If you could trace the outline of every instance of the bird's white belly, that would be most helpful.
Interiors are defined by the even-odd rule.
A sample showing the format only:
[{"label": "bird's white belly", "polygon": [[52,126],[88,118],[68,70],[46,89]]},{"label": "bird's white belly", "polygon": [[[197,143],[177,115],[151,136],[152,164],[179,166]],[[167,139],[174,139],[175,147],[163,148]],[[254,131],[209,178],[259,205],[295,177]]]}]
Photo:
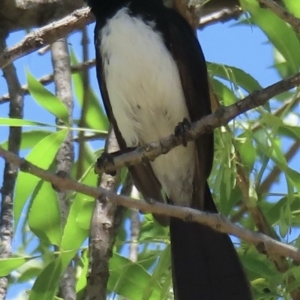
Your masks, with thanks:
[{"label": "bird's white belly", "polygon": [[[136,146],[158,140],[173,133],[175,126],[185,118],[189,118],[177,66],[164,44],[161,35],[153,30],[155,24],[151,23],[146,24],[139,18],[130,16],[126,8],[117,13],[106,25],[100,33],[101,37],[101,52],[107,88],[113,112],[120,131],[128,147]],[[192,197],[193,188],[192,184],[195,166],[195,143],[189,143],[187,147],[180,146],[161,156],[151,163],[154,172],[167,195],[178,205],[189,205]]]}]

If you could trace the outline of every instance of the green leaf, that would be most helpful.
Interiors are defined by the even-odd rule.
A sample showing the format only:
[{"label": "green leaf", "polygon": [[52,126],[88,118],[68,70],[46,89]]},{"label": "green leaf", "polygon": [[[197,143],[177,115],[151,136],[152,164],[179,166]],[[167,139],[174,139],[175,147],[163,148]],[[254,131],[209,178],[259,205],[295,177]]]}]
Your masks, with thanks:
[{"label": "green leaf", "polygon": [[241,255],[240,258],[245,268],[258,276],[266,278],[270,278],[276,274],[276,271],[274,267],[271,263],[271,262],[266,259],[261,255],[257,253],[250,253],[247,255]]},{"label": "green leaf", "polygon": [[19,275],[17,279],[17,283],[25,283],[36,278],[41,272],[45,264],[44,259],[44,253],[43,255],[43,260],[42,262],[40,258],[36,259],[34,259],[29,261],[25,264],[21,266],[18,270]]},{"label": "green leaf", "polygon": [[22,132],[22,138],[21,145],[21,149],[27,149],[32,148],[42,140],[54,132],[50,131],[45,131],[37,130],[34,130],[30,131]]},{"label": "green leaf", "polygon": [[16,127],[31,126],[38,126],[43,127],[47,126],[52,127],[54,126],[49,124],[44,123],[36,122],[29,120],[22,119],[8,118],[0,118],[0,126],[12,126]]},{"label": "green leaf", "polygon": [[119,255],[118,253],[115,253],[110,261],[110,276],[108,284],[108,289],[111,291],[128,298],[132,300],[143,300],[160,299],[161,289],[159,283],[155,282],[152,286],[152,292],[150,297],[148,298],[141,297],[151,278],[150,274],[140,266],[132,262],[128,259]]},{"label": "green leaf", "polygon": [[225,85],[221,82],[212,78],[212,80],[211,80],[214,90],[215,93],[219,100],[222,101],[223,105],[228,106],[233,104],[237,102],[237,98],[232,90]]},{"label": "green leaf", "polygon": [[31,95],[38,104],[59,119],[63,121],[65,125],[70,125],[69,122],[69,117],[68,110],[65,104],[58,98],[50,92],[27,70],[26,71],[27,80],[28,84],[28,88]]},{"label": "green leaf", "polygon": [[237,142],[238,149],[241,156],[242,161],[245,167],[246,166],[249,172],[250,171],[251,171],[255,161],[256,157],[256,151],[251,137],[247,137],[245,138],[239,139]]},{"label": "green leaf", "polygon": [[[61,130],[46,137],[37,144],[26,157],[28,161],[38,165],[41,168],[47,169],[53,161],[58,150],[64,140],[68,130]],[[19,172],[16,184],[16,191],[14,207],[14,214],[15,226],[17,227],[22,211],[26,202],[34,190],[36,186],[40,180],[39,178],[28,173]]]},{"label": "green leaf", "polygon": [[[62,239],[61,243],[61,247],[64,251],[71,250],[76,250],[80,248],[83,242],[87,239],[89,231],[91,218],[94,206],[94,198],[80,193],[74,193],[74,197],[66,223],[64,230]],[[85,155],[83,165],[86,170],[79,181],[84,184],[94,186],[97,181],[96,175],[95,177],[93,166],[94,166],[94,161],[91,165],[92,153]],[[89,151],[89,147],[85,149]]]},{"label": "green leaf", "polygon": [[[84,227],[82,223],[83,219],[79,217],[81,215],[83,207],[89,203],[91,198],[87,196],[77,193],[73,202],[71,206],[70,210],[64,230],[60,247],[64,251],[76,250],[80,248],[83,243],[88,237],[89,230],[87,228],[89,224]],[[90,212],[92,210],[87,210]]]},{"label": "green leaf", "polygon": [[32,231],[40,238],[45,240],[53,245],[59,245],[61,240],[62,233],[61,226],[61,217],[57,194],[52,187],[50,183],[46,182],[43,182],[41,187],[37,193],[30,208],[28,219],[29,226]]},{"label": "green leaf", "polygon": [[259,90],[262,88],[256,79],[255,79],[250,75],[244,71],[238,68],[232,66],[224,65],[213,63],[208,63],[208,69],[211,74],[220,78],[223,79],[227,80],[233,83],[237,86],[239,86],[245,90],[249,93],[250,93],[254,91]]},{"label": "green leaf", "polygon": [[161,243],[163,238],[166,242],[167,241],[169,240],[168,229],[159,225],[157,221],[153,218],[152,214],[145,214],[144,217],[145,219],[140,230],[140,234],[139,241],[150,241],[154,239],[158,239],[158,237],[161,237]]},{"label": "green leaf", "polygon": [[296,18],[300,18],[300,3],[299,1],[291,0],[283,0],[283,2],[290,13],[291,12]]},{"label": "green leaf", "polygon": [[[88,100],[86,112],[85,121],[87,127],[99,130],[108,130],[109,123],[107,117],[94,92],[89,85],[86,91],[88,93],[87,98]],[[82,72],[72,73],[72,77],[74,84],[75,94],[81,108],[83,107],[84,89],[85,88],[83,81],[83,76]],[[71,51],[71,58],[72,64],[77,64],[78,60],[76,56],[74,51]]]},{"label": "green leaf", "polygon": [[90,224],[93,211],[95,204],[94,200],[91,201],[91,200],[85,197],[83,199],[83,203],[82,207],[81,212],[78,216],[76,220],[77,224],[83,229],[88,231],[90,227]]},{"label": "green leaf", "polygon": [[37,278],[33,286],[29,296],[29,300],[48,300],[53,299],[56,293],[61,276],[67,266],[66,261],[63,260],[62,256],[59,257],[47,265],[47,266],[40,274]]},{"label": "green leaf", "polygon": [[4,258],[0,259],[0,275],[1,277],[8,276],[11,272],[20,267],[28,261],[37,258],[35,257],[11,257],[9,258]]},{"label": "green leaf", "polygon": [[87,282],[87,278],[89,263],[88,252],[89,251],[85,250],[83,252],[82,250],[81,262],[83,265],[83,267],[81,267],[81,273],[76,284],[76,288],[77,296],[78,300],[84,298],[79,296],[84,293],[84,290],[86,286]]},{"label": "green leaf", "polygon": [[[143,293],[143,299],[150,299],[150,297],[152,293],[152,287],[157,283],[162,281],[162,276],[167,274],[169,278],[169,283],[170,285],[171,283],[171,275],[170,268],[171,264],[170,249],[170,245],[168,245],[161,253],[160,258],[154,270],[151,278],[148,284]],[[160,298],[161,299],[165,299],[166,297],[165,290],[162,290],[162,294]],[[168,292],[169,292],[170,288],[169,284]],[[165,277],[164,280],[166,279]]]},{"label": "green leaf", "polygon": [[300,54],[299,56],[300,43],[295,33],[292,28],[288,25],[280,18],[271,11],[269,9],[261,8],[259,4],[256,0],[240,0],[243,9],[248,11],[251,15],[253,22],[259,26],[264,32],[268,37],[272,44],[275,46],[285,59],[290,69],[289,73],[290,75],[298,72],[300,65]]}]

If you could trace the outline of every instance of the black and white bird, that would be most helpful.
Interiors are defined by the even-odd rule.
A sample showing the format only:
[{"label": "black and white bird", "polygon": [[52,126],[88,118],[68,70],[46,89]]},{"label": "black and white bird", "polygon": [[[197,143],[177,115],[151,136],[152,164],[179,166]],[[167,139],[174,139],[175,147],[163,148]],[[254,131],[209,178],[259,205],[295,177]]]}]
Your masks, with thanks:
[{"label": "black and white bird", "polygon": [[[192,29],[183,17],[173,10],[166,8],[160,0],[87,0],[96,19],[95,38],[97,76],[102,96],[108,117],[114,128],[121,151],[160,139],[173,133],[176,126],[184,119],[193,122],[211,113],[206,64],[200,45]],[[197,223],[190,223],[174,218],[170,218],[170,229],[173,283],[176,300],[252,300],[249,284],[229,236]],[[130,167],[130,171],[137,187],[146,199],[150,198],[163,202],[165,197],[169,203],[180,206],[189,207],[211,212],[217,212],[207,182],[211,170],[213,158],[213,134],[207,134],[184,146],[180,146],[159,157],[153,162]]]}]

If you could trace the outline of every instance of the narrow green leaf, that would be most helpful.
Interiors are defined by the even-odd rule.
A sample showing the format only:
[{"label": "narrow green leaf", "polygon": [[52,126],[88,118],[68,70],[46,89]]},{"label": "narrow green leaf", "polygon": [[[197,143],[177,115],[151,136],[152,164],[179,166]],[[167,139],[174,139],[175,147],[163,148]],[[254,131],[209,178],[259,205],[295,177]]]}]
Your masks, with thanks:
[{"label": "narrow green leaf", "polygon": [[8,118],[0,118],[0,126],[12,126],[16,127],[31,126],[48,127],[53,127],[53,125],[44,123],[37,122],[29,120],[22,119]]},{"label": "narrow green leaf", "polygon": [[64,266],[63,262],[60,256],[50,263],[40,274],[37,278],[33,286],[29,296],[29,300],[48,300],[53,299],[56,293],[61,276],[66,266]]},{"label": "narrow green leaf", "polygon": [[[171,274],[170,269],[171,264],[170,249],[170,245],[168,245],[161,253],[159,260],[154,270],[150,280],[148,284],[143,293],[143,299],[150,299],[152,292],[152,286],[162,281],[162,276],[166,276],[166,275],[171,278]],[[162,298],[163,296],[164,295],[160,295],[163,300],[166,297]],[[164,292],[162,289],[162,293]]]},{"label": "narrow green leaf", "polygon": [[261,8],[259,4],[256,0],[240,0],[243,9],[248,11],[251,15],[253,22],[259,26],[265,33],[269,39],[282,55],[288,63],[290,70],[290,75],[298,72],[300,65],[300,54],[299,56],[300,43],[298,39],[296,34],[290,26],[289,26],[281,19],[271,11],[269,9]]},{"label": "narrow green leaf", "polygon": [[89,265],[88,251],[86,250],[85,250],[80,253],[82,253],[81,260],[81,264],[83,264],[83,266],[81,268],[81,273],[76,284],[76,290],[78,299],[81,299],[80,295],[83,294],[84,290],[86,286],[87,280],[87,276]]},{"label": "narrow green leaf", "polygon": [[261,257],[261,255],[255,254],[251,253],[253,254],[239,256],[242,262],[244,267],[254,273],[258,276],[262,276],[265,278],[269,278],[275,275],[276,271],[273,265],[268,260]]},{"label": "narrow green leaf", "polygon": [[11,258],[0,259],[0,275],[1,277],[8,276],[11,272],[20,267],[28,261],[37,258],[35,257],[9,257]]},{"label": "narrow green leaf", "polygon": [[225,85],[221,82],[212,78],[212,82],[211,80],[214,90],[214,91],[220,101],[226,106],[232,105],[233,104],[237,102],[237,98],[232,90]]},{"label": "narrow green leaf", "polygon": [[256,151],[251,137],[247,137],[245,138],[239,139],[237,142],[238,149],[241,156],[242,161],[245,167],[246,166],[249,172],[250,171],[251,171],[255,161],[256,157]]},{"label": "narrow green leaf", "polygon": [[[87,102],[88,107],[86,111],[85,121],[87,127],[100,130],[108,130],[108,125],[109,123],[106,114],[103,109],[98,100],[92,88],[89,86],[87,91],[88,95],[87,100],[88,98],[88,104]],[[77,99],[81,108],[83,105],[83,101],[84,93],[83,89],[86,88],[83,83],[83,76],[82,72],[78,72],[71,75],[74,83],[75,93]],[[78,60],[74,51],[71,51],[71,58],[72,64],[77,64]]]},{"label": "narrow green leaf", "polygon": [[83,208],[89,201],[90,197],[82,195],[77,193],[73,202],[71,206],[67,221],[64,229],[60,247],[64,251],[76,250],[80,248],[84,242],[88,237],[89,230],[86,228],[89,224],[85,227],[83,226],[82,221],[79,217],[81,213]]},{"label": "narrow green leaf", "polygon": [[28,131],[22,132],[22,138],[21,145],[21,149],[27,149],[32,148],[40,142],[40,141],[48,136],[53,133],[52,131],[48,131],[32,130],[33,131]]},{"label": "narrow green leaf", "polygon": [[240,69],[232,66],[224,65],[213,63],[208,63],[208,69],[211,74],[218,77],[229,81],[233,83],[237,86],[239,86],[245,90],[249,93],[261,89],[261,87],[257,80],[252,77],[251,75]]},{"label": "narrow green leaf", "polygon": [[45,88],[27,69],[26,71],[27,80],[28,84],[28,88],[31,95],[38,104],[56,117],[64,122],[64,124],[69,125],[69,121],[68,110],[64,103],[58,98]]},{"label": "narrow green leaf", "polygon": [[300,3],[299,1],[291,0],[283,0],[283,2],[288,10],[288,11],[292,13],[295,17],[300,18]]},{"label": "narrow green leaf", "polygon": [[52,187],[50,183],[46,182],[43,182],[42,185],[34,199],[29,212],[28,221],[30,229],[40,238],[45,240],[53,245],[58,245],[60,244],[62,232],[61,227],[61,218],[60,209],[57,197],[57,194]]},{"label": "narrow green leaf", "polygon": [[[132,300],[139,300],[144,299],[141,297],[151,278],[150,274],[140,266],[137,264],[133,263],[128,259],[119,255],[118,253],[115,253],[110,261],[110,276],[108,284],[108,289],[111,291],[128,298]],[[152,287],[152,292],[151,297],[146,300],[156,299],[160,299],[161,289],[160,285],[156,281]]]},{"label": "narrow green leaf", "polygon": [[[62,142],[63,142],[68,131],[66,130],[62,130],[47,136],[36,145],[27,156],[26,159],[42,168],[47,169],[53,161],[54,158]],[[22,211],[26,202],[34,190],[36,186],[40,180],[39,178],[27,173],[20,172],[18,175],[16,185],[16,191],[14,207],[14,214],[15,226],[17,227]]]}]

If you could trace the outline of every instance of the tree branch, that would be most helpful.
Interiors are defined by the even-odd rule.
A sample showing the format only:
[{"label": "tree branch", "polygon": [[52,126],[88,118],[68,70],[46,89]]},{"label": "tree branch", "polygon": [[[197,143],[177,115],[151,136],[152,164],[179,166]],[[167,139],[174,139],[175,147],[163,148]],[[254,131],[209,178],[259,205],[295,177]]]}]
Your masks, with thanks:
[{"label": "tree branch", "polygon": [[[118,230],[122,220],[124,208],[116,206],[116,203],[109,201],[105,195],[101,193],[100,197],[95,197],[96,199],[90,227],[90,242],[89,244],[90,260],[88,281],[86,290],[87,294],[86,299],[105,300],[107,293],[107,284],[109,277],[109,260],[112,255],[112,250]],[[112,176],[108,174],[103,174],[101,180],[99,189],[113,194],[118,185],[119,175],[117,172],[117,176]],[[108,152],[115,152],[119,150],[119,147],[113,130],[111,128],[104,148]]]},{"label": "tree branch", "polygon": [[[242,100],[228,107],[220,107],[213,113],[192,124],[191,129],[187,133],[185,138],[189,141],[194,140],[201,135],[211,131],[215,128],[226,125],[234,118],[249,110],[265,104],[269,99],[283,92],[300,85],[300,72],[290,77],[261,90],[255,92],[246,97]],[[98,173],[104,171],[108,173],[112,172],[119,168],[153,160],[161,154],[165,154],[175,147],[181,144],[182,141],[173,135],[172,135],[146,145],[137,148],[131,152],[119,155],[115,157],[113,163],[109,162],[106,163],[102,166],[97,166],[95,171]]]},{"label": "tree branch", "polygon": [[[6,258],[11,256],[12,250],[13,230],[13,204],[15,184],[18,172],[17,166],[6,161],[3,176],[3,184],[0,190],[1,196],[0,227],[0,258]],[[3,74],[7,84],[9,92],[11,96],[11,101],[9,107],[9,116],[12,118],[23,118],[23,96],[17,74],[16,70],[13,64],[9,65],[3,69]],[[21,127],[9,127],[8,150],[18,155],[20,149],[22,129]],[[0,279],[0,299],[5,299],[7,290],[8,280],[7,276]],[[6,46],[5,40],[4,36],[0,36],[0,54]]]},{"label": "tree branch", "polygon": [[60,38],[64,37],[71,32],[77,29],[81,28],[85,25],[93,21],[95,19],[90,12],[89,8],[83,8],[75,11],[66,17],[58,21],[49,24],[39,29],[34,31],[27,35],[25,37],[22,41],[10,48],[6,48],[0,56],[0,68],[4,67],[15,60],[34,51],[54,42]]},{"label": "tree branch", "polygon": [[28,30],[29,28],[42,26],[48,23],[66,16],[68,14],[76,9],[81,8],[83,3],[82,0],[18,0],[14,1],[8,0],[1,0],[0,21],[0,28],[5,31],[10,33],[17,30]]},{"label": "tree branch", "polygon": [[[72,92],[72,87],[70,67],[70,59],[66,37],[58,40],[51,45],[51,52],[54,75],[56,94],[60,100],[64,103],[68,110],[68,114],[69,124],[73,124],[73,105],[74,107]],[[57,153],[56,158],[57,172],[62,172],[65,174],[70,174],[74,158],[74,149],[72,131],[69,131],[64,141],[61,145]],[[60,281],[59,294],[63,299],[74,300],[76,299],[75,283],[75,272],[74,267],[70,264],[64,272]],[[58,196],[60,207],[62,223],[64,227],[69,213],[70,205],[66,192],[58,190]],[[62,121],[57,119],[56,121],[57,125],[63,125]]]},{"label": "tree branch", "polygon": [[[82,79],[83,83],[82,85],[83,93],[80,118],[78,123],[78,127],[82,128],[86,127],[86,119],[87,111],[89,106],[89,102],[88,102],[90,94],[89,93],[89,72],[88,68],[83,68],[82,73]],[[78,144],[79,148],[78,153],[77,170],[77,174],[76,178],[79,179],[82,175],[84,171],[84,159],[85,153],[84,136],[85,132],[81,130],[78,134]],[[85,25],[81,30],[82,38],[81,43],[82,47],[82,51],[83,61],[88,61],[88,42],[89,44],[87,29]]]},{"label": "tree branch", "polygon": [[209,226],[217,231],[233,235],[247,242],[252,244],[261,249],[266,249],[262,252],[275,253],[290,258],[300,263],[300,253],[297,248],[280,242],[260,233],[255,233],[241,227],[233,224],[224,217],[218,214],[212,214],[189,208],[173,206],[153,201],[151,204],[142,200],[138,201],[125,196],[119,195],[113,192],[100,188],[91,187],[80,183],[68,177],[62,178],[51,172],[44,170],[8,151],[0,147],[0,156],[10,163],[19,168],[21,171],[29,173],[55,185],[62,190],[71,190],[85,194],[94,197],[98,199],[101,198],[114,204],[130,208],[135,208],[145,212],[160,214],[168,216],[180,218],[187,221],[200,223]]}]

